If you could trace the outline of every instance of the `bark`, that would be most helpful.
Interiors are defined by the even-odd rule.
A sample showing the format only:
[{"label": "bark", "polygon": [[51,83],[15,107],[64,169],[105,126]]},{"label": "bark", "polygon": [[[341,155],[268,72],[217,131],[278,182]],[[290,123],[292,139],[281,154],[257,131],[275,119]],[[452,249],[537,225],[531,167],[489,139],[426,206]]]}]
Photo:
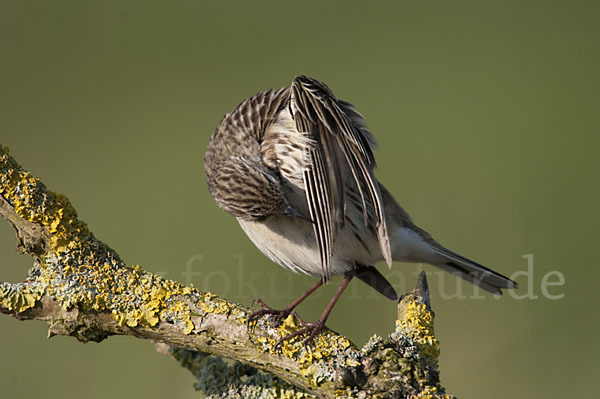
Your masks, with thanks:
[{"label": "bark", "polygon": [[325,398],[344,397],[361,398],[448,397],[439,383],[438,365],[439,347],[433,332],[433,317],[424,273],[420,278],[418,287],[399,302],[399,315],[394,333],[385,338],[373,336],[363,348],[357,348],[349,339],[329,330],[319,335],[311,345],[304,347],[302,337],[276,346],[277,340],[301,327],[291,315],[282,324],[265,317],[247,327],[249,308],[147,272],[137,265],[125,265],[115,251],[94,237],[65,196],[53,193],[41,181],[25,170],[0,145],[0,215],[13,226],[17,237],[17,250],[34,258],[26,281],[19,283],[0,282],[0,312],[22,320],[46,320],[49,325],[48,335],[71,336],[82,342],[103,340],[113,334],[130,335],[154,341],[158,350],[171,355],[198,378],[197,388],[212,398]]}]

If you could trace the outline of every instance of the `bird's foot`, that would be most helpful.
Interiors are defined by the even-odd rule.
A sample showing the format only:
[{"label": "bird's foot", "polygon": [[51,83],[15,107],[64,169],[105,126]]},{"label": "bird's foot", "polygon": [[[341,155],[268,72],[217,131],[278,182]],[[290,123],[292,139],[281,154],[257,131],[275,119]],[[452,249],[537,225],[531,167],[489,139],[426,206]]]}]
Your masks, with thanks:
[{"label": "bird's foot", "polygon": [[263,308],[252,313],[248,317],[247,326],[250,327],[250,324],[265,315],[272,315],[275,322],[278,323],[287,318],[290,314],[296,318],[303,325],[307,325],[298,315],[296,312],[293,312],[293,308],[285,308],[280,310],[272,308],[266,305],[261,299],[258,298],[254,299],[253,304],[258,304]]},{"label": "bird's foot", "polygon": [[280,347],[284,341],[288,341],[296,337],[306,334],[308,334],[303,343],[305,347],[306,346],[311,343],[318,334],[326,328],[325,324],[325,320],[321,319],[313,323],[303,323],[303,328],[285,336],[278,341],[275,347]]}]

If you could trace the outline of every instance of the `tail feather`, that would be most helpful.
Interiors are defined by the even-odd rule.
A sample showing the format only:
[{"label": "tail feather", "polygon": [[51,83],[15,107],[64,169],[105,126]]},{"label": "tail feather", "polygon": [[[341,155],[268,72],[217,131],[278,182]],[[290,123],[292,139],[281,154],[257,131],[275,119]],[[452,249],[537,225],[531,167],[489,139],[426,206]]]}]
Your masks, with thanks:
[{"label": "tail feather", "polygon": [[371,266],[361,265],[357,265],[354,270],[354,275],[367,284],[385,296],[389,299],[396,301],[399,299],[398,295],[390,283],[385,278],[375,267]]},{"label": "tail feather", "polygon": [[501,289],[506,289],[517,288],[518,284],[514,281],[482,265],[464,257],[452,251],[442,247],[431,247],[436,253],[443,256],[447,262],[434,265],[443,270],[456,275],[468,281],[493,294],[502,295]]}]

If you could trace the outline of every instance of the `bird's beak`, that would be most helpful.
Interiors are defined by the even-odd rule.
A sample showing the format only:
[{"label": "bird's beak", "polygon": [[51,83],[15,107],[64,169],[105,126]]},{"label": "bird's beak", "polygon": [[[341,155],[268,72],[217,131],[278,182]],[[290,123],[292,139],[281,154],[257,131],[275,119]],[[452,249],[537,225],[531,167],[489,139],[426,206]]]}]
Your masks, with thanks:
[{"label": "bird's beak", "polygon": [[284,214],[291,216],[297,217],[301,219],[305,220],[311,223],[315,222],[310,218],[306,216],[290,205],[288,204],[284,209]]}]

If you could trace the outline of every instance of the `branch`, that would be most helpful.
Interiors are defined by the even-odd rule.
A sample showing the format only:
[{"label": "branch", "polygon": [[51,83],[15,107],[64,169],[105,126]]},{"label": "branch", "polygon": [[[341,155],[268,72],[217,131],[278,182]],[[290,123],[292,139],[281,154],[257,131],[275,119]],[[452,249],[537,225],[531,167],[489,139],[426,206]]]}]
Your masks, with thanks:
[{"label": "branch", "polygon": [[449,397],[440,385],[437,364],[439,345],[433,333],[433,318],[424,274],[420,279],[421,286],[401,300],[395,331],[385,339],[375,336],[360,350],[349,339],[329,330],[319,335],[310,347],[304,347],[301,339],[284,342],[281,348],[275,348],[278,339],[300,328],[292,316],[279,325],[267,317],[247,328],[246,323],[251,309],[144,271],[140,266],[124,264],[116,252],[94,237],[65,196],[53,193],[38,179],[25,170],[0,145],[0,213],[16,230],[18,251],[33,256],[34,262],[27,279],[21,283],[0,282],[0,312],[22,320],[46,320],[49,325],[48,336],[61,335],[72,336],[82,342],[93,341],[100,342],[112,334],[129,335],[154,341],[159,350],[175,358],[198,378],[197,388],[212,398],[354,397],[359,398]]}]

